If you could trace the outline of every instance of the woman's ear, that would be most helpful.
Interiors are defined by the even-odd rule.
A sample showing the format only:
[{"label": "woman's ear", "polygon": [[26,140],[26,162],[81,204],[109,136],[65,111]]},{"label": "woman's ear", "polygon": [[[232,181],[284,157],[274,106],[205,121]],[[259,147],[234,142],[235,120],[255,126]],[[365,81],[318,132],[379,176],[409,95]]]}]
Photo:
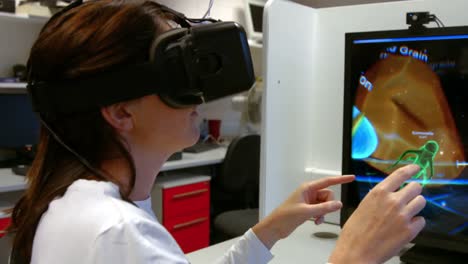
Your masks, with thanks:
[{"label": "woman's ear", "polygon": [[133,129],[134,125],[133,117],[131,111],[129,111],[128,106],[124,103],[118,103],[105,107],[101,108],[101,113],[104,119],[115,129],[120,132],[127,132]]}]

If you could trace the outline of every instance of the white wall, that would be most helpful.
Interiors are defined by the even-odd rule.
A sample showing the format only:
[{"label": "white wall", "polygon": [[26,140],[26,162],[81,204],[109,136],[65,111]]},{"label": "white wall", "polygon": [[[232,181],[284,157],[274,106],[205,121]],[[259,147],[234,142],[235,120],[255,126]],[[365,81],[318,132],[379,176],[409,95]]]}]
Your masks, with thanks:
[{"label": "white wall", "polygon": [[[408,28],[405,22],[405,13],[412,11],[429,11],[436,14],[447,26],[468,25],[468,18],[463,11],[468,9],[468,0],[418,0],[316,9],[303,4],[284,0],[274,0],[269,2],[265,19],[266,27],[264,37],[265,60],[264,64],[265,74],[264,121],[262,133],[261,196],[261,216],[265,216],[283,201],[301,182],[321,177],[328,173],[341,173],[343,88],[344,84],[344,40],[345,32],[371,31]],[[304,173],[306,167],[318,169],[315,173]],[[337,222],[339,216],[335,213],[328,221]],[[340,188],[333,188],[339,194]]]},{"label": "white wall", "polygon": [[365,4],[382,2],[403,1],[407,1],[405,0],[297,0],[293,2],[295,2],[302,3],[308,6],[315,8],[322,8],[338,6],[352,5]]},{"label": "white wall", "polygon": [[305,147],[311,145],[310,138],[304,135],[312,132],[308,124],[312,123],[311,116],[305,114],[312,89],[302,89],[303,85],[313,82],[311,73],[315,67],[312,62],[313,52],[312,48],[316,38],[317,13],[315,9],[307,8],[299,4],[285,1],[270,1],[267,5],[267,11],[264,16],[264,49],[265,89],[263,107],[262,148],[260,189],[260,213],[261,217],[267,214],[285,199],[285,195],[301,183],[305,177],[304,168],[306,161],[311,159],[311,152]]},{"label": "white wall", "polygon": [[[214,0],[214,4],[211,13],[211,17],[217,18],[228,21],[235,21],[240,23],[244,22],[243,5],[243,0]],[[188,17],[198,18],[204,15],[208,7],[210,0],[155,0],[158,2],[185,14]]]},{"label": "white wall", "polygon": [[18,19],[5,16],[0,16],[0,31],[1,35],[0,48],[0,77],[13,77],[12,66],[15,64],[26,64],[30,49],[40,30],[45,21],[41,20],[36,20]]}]

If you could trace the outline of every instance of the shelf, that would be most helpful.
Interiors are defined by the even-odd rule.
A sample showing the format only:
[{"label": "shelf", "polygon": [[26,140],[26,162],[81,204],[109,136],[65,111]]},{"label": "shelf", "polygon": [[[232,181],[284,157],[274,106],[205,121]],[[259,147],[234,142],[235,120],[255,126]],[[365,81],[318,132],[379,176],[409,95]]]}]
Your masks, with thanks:
[{"label": "shelf", "polygon": [[181,173],[173,175],[160,177],[160,176],[156,179],[155,183],[157,187],[164,189],[170,188],[187,185],[197,183],[210,181],[211,180],[211,176],[207,175],[199,175],[187,173]]},{"label": "shelf", "polygon": [[27,83],[9,83],[5,82],[5,83],[0,82],[0,88],[17,89],[26,89],[27,85]]},{"label": "shelf", "polygon": [[214,164],[221,163],[224,159],[227,149],[226,147],[219,147],[221,148],[214,149],[200,153],[182,153],[183,158],[180,160],[169,161],[165,162],[160,171],[167,171],[171,170],[187,168],[192,167],[212,165]]},{"label": "shelf", "polygon": [[0,21],[3,20],[17,22],[34,23],[41,24],[45,24],[48,20],[50,18],[46,17],[28,16],[26,15],[16,14],[5,12],[0,12]]},{"label": "shelf", "polygon": [[25,176],[20,176],[16,175],[8,168],[2,168],[4,169],[0,169],[0,193],[2,192],[6,192],[17,191],[26,189],[27,184]]},{"label": "shelf", "polygon": [[27,93],[27,88],[26,90],[27,83],[4,83],[0,82],[0,94],[22,94]]}]

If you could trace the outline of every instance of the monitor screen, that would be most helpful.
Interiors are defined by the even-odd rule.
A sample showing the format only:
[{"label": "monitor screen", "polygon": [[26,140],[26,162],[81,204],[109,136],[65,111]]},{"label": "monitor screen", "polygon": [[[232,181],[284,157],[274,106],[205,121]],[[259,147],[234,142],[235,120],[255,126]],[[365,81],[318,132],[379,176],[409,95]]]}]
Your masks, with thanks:
[{"label": "monitor screen", "polygon": [[35,113],[33,112],[31,104],[27,94],[0,94],[0,122],[1,126],[0,133],[0,148],[13,148],[11,149],[21,148],[25,146],[37,144],[39,137],[39,122]]},{"label": "monitor screen", "polygon": [[263,11],[264,7],[260,5],[250,3],[250,13],[252,21],[253,27],[254,32],[262,33],[263,25]]},{"label": "monitor screen", "polygon": [[263,14],[266,0],[244,0],[245,14],[246,21],[245,27],[246,25],[246,31],[248,35],[249,39],[260,42],[262,41],[263,33]]},{"label": "monitor screen", "polygon": [[423,195],[428,203],[420,214],[426,218],[426,227],[416,240],[425,243],[431,239],[431,246],[455,248],[446,241],[457,241],[455,247],[468,252],[468,177],[468,27],[452,28],[428,29],[417,34],[407,30],[379,32],[351,33],[346,35],[345,96],[343,144],[343,174],[356,174],[356,180],[353,184],[343,187],[343,198],[342,225],[366,194],[378,183],[397,168],[409,164],[418,164],[421,168],[420,172],[412,177],[411,181],[418,181],[423,187]]}]

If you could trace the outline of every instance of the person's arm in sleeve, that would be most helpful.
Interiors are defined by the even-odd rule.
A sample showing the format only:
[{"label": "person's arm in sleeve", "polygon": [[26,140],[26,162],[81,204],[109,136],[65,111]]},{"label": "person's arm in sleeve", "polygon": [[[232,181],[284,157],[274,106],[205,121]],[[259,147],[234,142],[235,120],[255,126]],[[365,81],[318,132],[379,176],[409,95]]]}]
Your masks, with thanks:
[{"label": "person's arm in sleeve", "polygon": [[[421,194],[422,186],[416,182],[412,182],[401,188],[404,182],[408,180],[419,171],[419,167],[415,165],[409,165],[397,170],[388,176],[368,193],[354,213],[347,221],[341,232],[335,248],[328,261],[333,264],[350,263],[383,263],[398,252],[422,230],[425,224],[424,218],[416,215],[424,208],[426,201]],[[240,241],[231,248],[217,263],[242,264],[264,263],[269,261],[268,257],[261,258],[265,252],[265,249],[270,250],[277,241],[290,235],[297,227],[310,218],[314,218],[316,224],[322,223],[325,214],[341,209],[343,203],[334,200],[333,192],[326,188],[332,185],[347,183],[354,180],[354,176],[347,176],[329,177],[306,183],[300,187],[282,204],[245,234]],[[255,243],[260,241],[265,248],[260,247]],[[254,255],[254,250],[258,250],[258,256]],[[249,231],[254,236],[249,238]],[[379,243],[378,249],[374,246]]]},{"label": "person's arm in sleeve", "polygon": [[253,229],[249,229],[222,257],[216,260],[215,264],[221,264],[228,263],[232,264],[239,263],[252,263],[259,264],[268,263],[273,257],[268,248],[260,241],[252,230]]},{"label": "person's arm in sleeve", "polygon": [[131,221],[127,222],[123,221],[110,227],[99,235],[91,249],[88,263],[137,264],[151,264],[155,263],[162,264],[189,264],[180,248],[172,237],[166,232],[162,226],[154,222],[144,220],[139,222]]},{"label": "person's arm in sleeve", "polygon": [[321,223],[325,214],[341,209],[341,202],[333,201],[334,197],[332,191],[325,188],[331,185],[346,183],[354,180],[354,176],[340,176],[338,177],[332,177],[311,182],[304,184],[291,194],[289,198],[269,215],[263,219],[241,237],[239,241],[235,244],[219,259],[214,263],[219,264],[260,264],[269,262],[274,257],[269,251],[277,241],[288,236],[300,225],[310,218],[315,218],[317,225]]}]

